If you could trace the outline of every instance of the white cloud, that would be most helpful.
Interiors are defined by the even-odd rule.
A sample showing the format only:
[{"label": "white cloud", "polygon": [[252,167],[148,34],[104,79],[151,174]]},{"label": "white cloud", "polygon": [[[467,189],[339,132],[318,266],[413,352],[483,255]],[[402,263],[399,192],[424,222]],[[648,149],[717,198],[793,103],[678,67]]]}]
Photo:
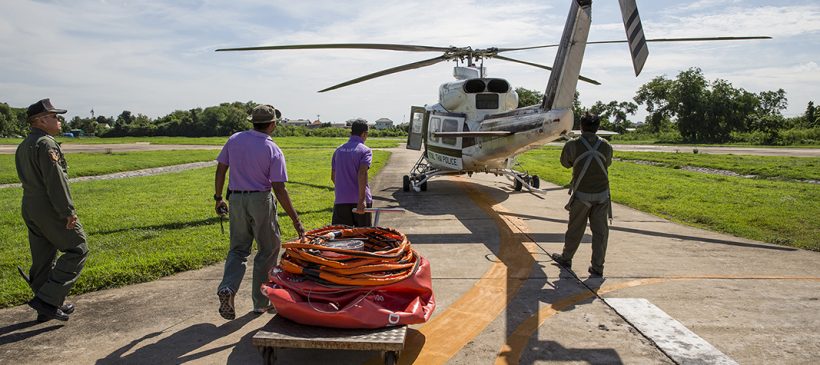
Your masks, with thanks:
[{"label": "white cloud", "polygon": [[[215,48],[263,45],[346,42],[403,43],[438,46],[513,47],[557,43],[567,14],[567,2],[458,0],[454,1],[246,1],[159,1],[141,2],[80,0],[47,2],[16,1],[0,4],[0,100],[21,107],[45,96],[83,116],[93,107],[98,114],[117,115],[124,109],[158,118],[176,109],[202,107],[228,101],[253,101],[272,103],[294,118],[322,116],[325,120],[342,121],[353,117],[402,119],[412,105],[436,103],[438,85],[451,80],[452,62],[371,80],[328,93],[315,93],[322,88],[380,70],[437,56],[433,53],[357,50],[214,53]],[[604,83],[603,87],[578,83],[583,103],[590,104],[596,100],[630,100],[639,86],[660,73],[671,77],[691,66],[700,66],[708,77],[722,77],[753,92],[783,87],[789,94],[791,112],[801,112],[809,98],[818,94],[815,78],[819,52],[809,45],[820,33],[820,5],[744,6],[748,3],[703,1],[694,2],[674,1],[647,4],[641,11],[647,37],[742,35],[764,33],[775,36],[775,40],[722,44],[650,45],[650,57],[643,74],[635,79],[625,44],[590,46],[581,73]],[[491,76],[506,78],[514,85],[543,91],[549,75],[542,70],[490,59],[485,63]],[[624,34],[616,1],[597,1],[590,40],[622,39]],[[555,49],[509,52],[510,57],[551,65]]]}]

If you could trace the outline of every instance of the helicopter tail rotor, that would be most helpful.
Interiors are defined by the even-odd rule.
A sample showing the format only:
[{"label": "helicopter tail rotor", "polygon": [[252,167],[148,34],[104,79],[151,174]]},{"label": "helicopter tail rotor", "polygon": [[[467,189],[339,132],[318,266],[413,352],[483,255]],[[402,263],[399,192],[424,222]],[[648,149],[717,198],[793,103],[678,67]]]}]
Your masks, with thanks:
[{"label": "helicopter tail rotor", "polygon": [[636,76],[640,74],[648,56],[648,49],[640,18],[635,0],[619,0],[620,7],[622,15],[631,57]]}]

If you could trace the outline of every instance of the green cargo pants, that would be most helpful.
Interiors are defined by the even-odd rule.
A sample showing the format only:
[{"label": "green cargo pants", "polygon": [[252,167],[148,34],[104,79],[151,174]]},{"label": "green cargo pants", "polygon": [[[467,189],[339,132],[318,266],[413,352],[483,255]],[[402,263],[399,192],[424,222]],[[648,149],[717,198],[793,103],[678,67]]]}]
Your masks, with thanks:
[{"label": "green cargo pants", "polygon": [[579,246],[587,225],[588,220],[592,234],[592,250],[591,267],[598,272],[603,272],[608,239],[608,215],[611,202],[609,199],[599,202],[585,202],[578,199],[572,199],[569,208],[569,218],[562,255],[564,259],[571,261]]},{"label": "green cargo pants", "polygon": [[[22,207],[22,216],[27,226],[32,259],[32,265],[29,272],[31,289],[37,297],[47,303],[58,307],[62,305],[71,288],[78,278],[88,255],[88,250],[85,233],[79,221],[73,229],[66,229],[66,220],[59,218],[47,200],[24,197]],[[56,256],[58,251],[62,252],[58,259]]]},{"label": "green cargo pants", "polygon": [[281,247],[280,232],[277,220],[277,213],[276,202],[269,190],[268,192],[234,193],[229,197],[230,248],[226,259],[222,281],[217,289],[230,288],[234,293],[238,291],[246,269],[247,259],[251,252],[253,240],[256,240],[258,251],[254,260],[252,286],[251,290],[254,308],[264,308],[270,306],[270,301],[261,291],[262,283],[267,282],[269,272],[275,264]]}]

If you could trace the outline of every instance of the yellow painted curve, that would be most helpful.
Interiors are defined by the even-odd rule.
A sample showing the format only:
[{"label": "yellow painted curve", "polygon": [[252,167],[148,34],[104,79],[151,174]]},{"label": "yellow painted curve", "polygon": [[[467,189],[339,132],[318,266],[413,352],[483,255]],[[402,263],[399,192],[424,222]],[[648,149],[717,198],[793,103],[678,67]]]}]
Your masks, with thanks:
[{"label": "yellow painted curve", "polygon": [[[399,359],[399,364],[444,364],[480,333],[501,314],[529,277],[536,261],[533,253],[538,251],[538,246],[533,242],[523,242],[513,229],[526,226],[519,218],[499,215],[498,212],[508,212],[504,208],[465,182],[460,177],[455,180],[482,211],[495,222],[499,232],[499,248],[496,256],[499,262],[493,264],[470,290],[429,321],[417,329],[412,329],[408,332],[404,350]],[[381,364],[381,359],[373,358],[367,364]]]}]

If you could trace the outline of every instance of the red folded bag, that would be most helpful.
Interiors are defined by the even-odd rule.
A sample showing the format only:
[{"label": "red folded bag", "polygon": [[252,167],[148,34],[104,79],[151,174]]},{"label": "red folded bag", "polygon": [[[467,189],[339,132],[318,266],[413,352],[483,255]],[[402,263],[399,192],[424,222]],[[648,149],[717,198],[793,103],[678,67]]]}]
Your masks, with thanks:
[{"label": "red folded bag", "polygon": [[390,284],[378,286],[352,286],[320,284],[304,275],[293,274],[283,271],[279,265],[271,271],[270,282],[263,284],[261,290],[270,300],[279,315],[298,323],[309,325],[342,328],[377,328],[427,322],[435,308],[429,261],[418,255],[417,264],[414,268],[412,275],[403,280]]}]

